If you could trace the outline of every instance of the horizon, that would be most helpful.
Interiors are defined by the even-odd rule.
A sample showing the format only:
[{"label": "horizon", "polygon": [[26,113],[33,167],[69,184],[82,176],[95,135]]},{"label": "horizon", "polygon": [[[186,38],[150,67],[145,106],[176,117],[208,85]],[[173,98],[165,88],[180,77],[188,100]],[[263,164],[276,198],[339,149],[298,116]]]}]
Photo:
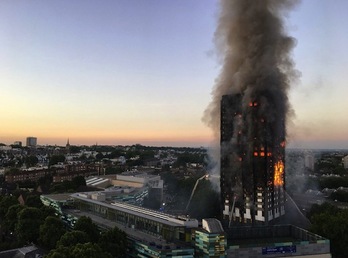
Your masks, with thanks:
[{"label": "horizon", "polygon": [[[211,143],[193,144],[183,144],[179,142],[140,141],[121,141],[113,143],[97,142],[90,141],[90,143],[73,143],[70,138],[68,143],[72,146],[82,147],[85,146],[89,147],[96,146],[110,146],[114,147],[119,146],[124,146],[122,147],[129,146],[140,145],[145,147],[168,148],[203,148],[207,150],[215,148],[214,143],[210,142]],[[314,151],[348,151],[348,147],[340,146],[342,147],[332,146],[316,146],[318,147],[307,145],[308,146],[300,145],[294,145],[288,144],[285,149],[291,151],[291,150]],[[36,147],[46,147],[50,146],[65,147],[67,143],[68,139],[65,140],[65,142],[61,141],[58,143],[49,142],[51,143],[40,143],[39,138],[37,138],[38,142]],[[0,144],[4,144],[7,146],[13,145],[15,141],[11,142],[0,141]],[[26,147],[25,144],[26,138],[22,141],[18,140],[18,141],[22,142],[22,147]],[[36,137],[34,136],[27,136],[30,137]]]}]

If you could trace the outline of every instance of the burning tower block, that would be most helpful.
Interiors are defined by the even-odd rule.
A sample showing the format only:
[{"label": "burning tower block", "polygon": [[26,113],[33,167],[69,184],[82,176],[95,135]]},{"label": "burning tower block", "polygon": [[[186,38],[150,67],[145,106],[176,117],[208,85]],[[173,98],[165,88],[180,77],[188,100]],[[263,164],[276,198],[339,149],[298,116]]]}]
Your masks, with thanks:
[{"label": "burning tower block", "polygon": [[284,168],[285,146],[285,116],[281,109],[278,109],[274,95],[265,91],[249,96],[238,94],[223,96],[221,102],[221,136],[220,140],[221,148],[221,204],[223,208],[223,216],[230,224],[264,225],[275,224],[278,218],[285,214],[285,179]]}]

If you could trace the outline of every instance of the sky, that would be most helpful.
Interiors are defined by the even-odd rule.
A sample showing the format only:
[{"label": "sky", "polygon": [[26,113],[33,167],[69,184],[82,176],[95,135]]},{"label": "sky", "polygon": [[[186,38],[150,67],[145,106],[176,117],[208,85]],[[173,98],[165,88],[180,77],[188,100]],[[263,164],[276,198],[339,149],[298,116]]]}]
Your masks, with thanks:
[{"label": "sky", "polygon": [[[44,0],[1,0],[0,5],[0,143],[11,144],[15,141],[24,141],[27,136],[36,136],[40,145],[50,144],[65,145],[68,138],[71,145],[96,144],[118,145],[139,144],[159,146],[208,146],[213,139],[213,133],[202,121],[203,113],[210,102],[212,90],[221,68],[215,53],[214,34],[217,23],[219,1],[215,0],[73,0],[48,1]],[[346,24],[348,0],[303,0],[285,19],[288,34],[296,39],[297,44],[292,53],[298,71],[302,74],[300,80],[292,86],[289,97],[295,114],[289,122],[288,133],[288,146],[299,148],[348,148],[348,104],[347,73],[345,69],[348,65],[348,28]]]}]

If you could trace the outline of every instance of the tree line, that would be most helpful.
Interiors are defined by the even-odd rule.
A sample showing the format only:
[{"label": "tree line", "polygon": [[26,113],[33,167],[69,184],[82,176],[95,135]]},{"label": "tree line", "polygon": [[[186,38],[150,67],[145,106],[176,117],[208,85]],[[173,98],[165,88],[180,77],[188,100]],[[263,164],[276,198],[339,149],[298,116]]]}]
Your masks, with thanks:
[{"label": "tree line", "polygon": [[46,250],[47,254],[45,257],[50,258],[76,258],[80,257],[95,258],[100,258],[123,257],[126,251],[127,243],[126,233],[117,228],[113,228],[106,231],[101,232],[89,217],[79,217],[72,230],[56,216],[54,209],[43,205],[34,201],[32,206],[23,205],[19,204],[17,198],[13,196],[0,196],[0,217],[1,227],[0,250],[6,250],[16,248],[30,244],[34,244]]},{"label": "tree line", "polygon": [[330,240],[331,252],[334,258],[343,258],[347,257],[348,249],[348,209],[340,209],[335,206],[328,203],[325,203],[321,205],[314,204],[309,212],[308,216],[312,224],[311,223],[310,231],[326,238]]}]

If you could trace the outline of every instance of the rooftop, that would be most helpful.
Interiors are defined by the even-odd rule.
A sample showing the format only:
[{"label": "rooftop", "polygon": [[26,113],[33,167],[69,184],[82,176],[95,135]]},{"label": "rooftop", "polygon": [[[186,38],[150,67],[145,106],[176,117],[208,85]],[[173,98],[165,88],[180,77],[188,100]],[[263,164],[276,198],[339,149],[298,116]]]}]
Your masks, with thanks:
[{"label": "rooftop", "polygon": [[93,222],[102,227],[107,228],[112,228],[116,227],[121,230],[125,232],[127,236],[139,242],[144,243],[148,245],[153,247],[153,249],[161,249],[162,247],[169,250],[175,250],[179,247],[184,248],[188,248],[191,246],[184,242],[179,241],[169,242],[161,237],[148,234],[135,229],[131,227],[128,227],[119,223],[105,219],[99,216],[90,213],[77,210],[68,210],[67,213],[72,215],[78,218],[82,216],[87,216],[91,218]]},{"label": "rooftop", "polygon": [[224,231],[220,221],[216,219],[212,218],[205,218],[207,219],[203,219],[202,223],[203,225],[203,229],[207,230],[210,233],[223,233]]},{"label": "rooftop", "polygon": [[145,208],[121,202],[115,201],[108,202],[106,201],[104,202],[86,198],[84,193],[75,193],[70,196],[81,201],[85,201],[104,206],[105,207],[122,211],[126,213],[132,214],[136,216],[141,217],[175,227],[180,226],[186,226],[190,227],[190,225],[195,226],[199,225],[197,219],[191,219],[185,216],[175,216]]}]

